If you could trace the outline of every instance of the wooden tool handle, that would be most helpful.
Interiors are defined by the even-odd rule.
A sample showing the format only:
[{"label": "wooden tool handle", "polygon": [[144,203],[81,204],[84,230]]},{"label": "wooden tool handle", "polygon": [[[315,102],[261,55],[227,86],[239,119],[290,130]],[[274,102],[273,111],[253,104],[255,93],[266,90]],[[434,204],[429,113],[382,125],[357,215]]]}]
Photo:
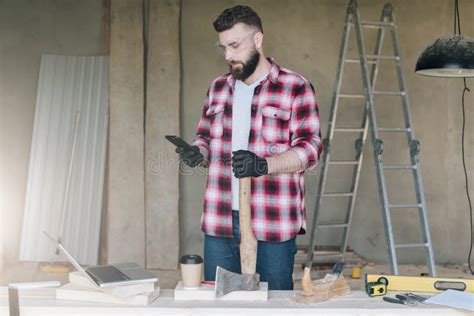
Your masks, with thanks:
[{"label": "wooden tool handle", "polygon": [[241,240],[240,245],[241,269],[243,274],[256,274],[257,243],[257,241],[253,233],[251,221],[251,178],[249,177],[239,179],[239,220]]}]

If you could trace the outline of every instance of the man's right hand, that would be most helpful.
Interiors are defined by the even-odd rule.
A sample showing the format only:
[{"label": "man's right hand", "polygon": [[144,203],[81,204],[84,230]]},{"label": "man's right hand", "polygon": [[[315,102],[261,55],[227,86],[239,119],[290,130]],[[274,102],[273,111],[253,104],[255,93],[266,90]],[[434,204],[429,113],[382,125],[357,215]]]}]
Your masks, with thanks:
[{"label": "man's right hand", "polygon": [[204,158],[202,154],[201,154],[198,146],[192,146],[192,149],[185,149],[180,147],[176,148],[176,151],[179,155],[182,162],[191,167],[195,167],[200,164],[203,160]]}]

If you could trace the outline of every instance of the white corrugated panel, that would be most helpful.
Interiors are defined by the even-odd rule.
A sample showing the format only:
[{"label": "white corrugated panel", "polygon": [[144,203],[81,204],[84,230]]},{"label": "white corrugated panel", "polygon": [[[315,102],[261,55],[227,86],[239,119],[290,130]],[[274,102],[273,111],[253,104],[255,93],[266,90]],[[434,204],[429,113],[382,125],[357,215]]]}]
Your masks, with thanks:
[{"label": "white corrugated panel", "polygon": [[23,223],[20,256],[21,261],[40,261],[59,260],[54,254],[54,249],[43,233],[44,229],[57,238],[60,228],[60,221],[64,198],[76,120],[76,112],[80,111],[71,180],[64,215],[64,225],[62,243],[71,254],[82,264],[97,264],[98,254],[106,150],[108,94],[108,58],[104,56],[68,56],[42,55],[35,113]]}]

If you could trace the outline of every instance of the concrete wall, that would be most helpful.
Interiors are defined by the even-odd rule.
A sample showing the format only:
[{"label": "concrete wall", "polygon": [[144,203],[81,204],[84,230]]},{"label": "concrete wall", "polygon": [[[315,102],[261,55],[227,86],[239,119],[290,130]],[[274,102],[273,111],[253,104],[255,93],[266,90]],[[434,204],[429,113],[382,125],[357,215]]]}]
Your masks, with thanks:
[{"label": "concrete wall", "polygon": [[0,226],[1,240],[3,244],[3,266],[6,277],[15,274],[21,276],[21,280],[33,280],[36,265],[27,263],[18,263],[22,216],[24,206],[36,95],[41,53],[81,55],[95,55],[101,53],[102,34],[101,29],[101,1],[95,0],[76,1],[72,0],[57,1],[53,0],[30,1],[24,0],[7,0],[0,2],[0,139],[1,156],[0,167],[0,207],[1,215]]},{"label": "concrete wall", "polygon": [[[438,37],[452,33],[452,1],[444,0],[427,1],[421,0],[411,1],[393,0],[393,6],[398,26],[403,66],[416,136],[421,141],[422,149],[420,156],[436,262],[466,262],[469,238],[468,211],[461,162],[460,132],[461,116],[460,100],[463,80],[423,77],[415,74],[414,69],[418,54],[432,41]],[[183,62],[182,95],[182,134],[188,141],[192,138],[200,114],[203,98],[211,80],[228,70],[224,59],[216,53],[214,43],[218,40],[211,23],[222,10],[238,3],[249,5],[260,14],[265,32],[264,45],[266,55],[275,57],[280,64],[300,73],[313,82],[317,91],[323,135],[326,131],[347,0],[327,0],[323,1],[301,0],[210,1],[188,0],[182,4],[182,58]],[[349,246],[365,257],[386,262],[387,255],[371,144],[366,143],[359,195],[356,204]],[[205,181],[205,175],[182,176],[181,239],[182,253],[202,252],[202,236],[199,227]],[[415,210],[401,211],[394,218],[395,235],[399,243],[420,238],[418,216]],[[397,99],[377,99],[380,126],[401,126],[400,103]],[[474,168],[474,134],[471,127],[474,119],[473,93],[466,95],[467,118],[466,145],[467,164],[471,175]],[[413,187],[410,174],[404,182],[396,174],[387,178],[389,187],[400,188],[392,198],[399,202],[413,201]],[[406,140],[400,137],[398,139],[386,138],[385,162],[407,161]],[[361,17],[365,20],[378,20],[385,0],[360,0]],[[461,0],[463,34],[474,36],[474,2]],[[312,219],[319,168],[306,176],[308,217]],[[394,69],[388,66],[380,71],[377,89],[395,89]],[[347,189],[347,181],[350,171],[341,169],[330,174],[332,182],[330,188],[337,190]],[[358,66],[352,66],[354,75],[345,77],[343,84],[344,91],[357,91],[361,86]],[[347,142],[340,140],[341,146],[333,150],[348,159],[352,157],[353,139]],[[346,110],[339,120],[348,123],[362,106],[345,104]],[[424,261],[418,250],[405,250],[400,256],[401,261]],[[341,207],[330,203],[327,218],[342,218]],[[368,52],[373,51],[375,31],[366,30]],[[337,244],[338,233],[321,238],[321,243]],[[307,235],[298,238],[298,244],[307,244]],[[469,78],[468,83],[473,87],[473,80]],[[350,52],[355,53],[353,42]],[[384,51],[388,52],[389,46],[385,46]]]},{"label": "concrete wall", "polygon": [[136,262],[143,266],[145,262],[145,228],[144,139],[143,126],[144,116],[143,39],[142,1],[128,0],[111,1],[111,17],[109,87],[110,91],[109,104],[109,128],[108,151],[109,159],[108,163],[107,210],[106,223],[107,239],[106,243],[108,263],[129,262]]},{"label": "concrete wall", "polygon": [[[101,1],[43,0],[39,1],[9,0],[0,2],[0,140],[1,146],[0,181],[1,236],[3,247],[4,272],[21,272],[21,278],[15,281],[31,280],[36,266],[17,262],[28,166],[40,56],[42,52],[65,54],[101,54]],[[465,262],[469,239],[467,202],[465,196],[460,151],[460,126],[461,120],[460,99],[462,87],[461,80],[422,77],[414,74],[413,69],[418,55],[428,43],[440,36],[452,33],[452,0],[428,0],[406,1],[392,1],[397,19],[404,67],[416,134],[422,145],[421,159],[432,234],[437,262]],[[313,82],[318,93],[323,132],[326,131],[343,21],[347,0],[316,1],[312,0],[256,0],[238,2],[251,5],[262,16],[265,32],[265,50],[267,55],[275,57],[282,65],[301,73]],[[182,57],[181,117],[182,135],[189,140],[193,137],[206,89],[213,78],[227,71],[226,63],[215,51],[216,36],[211,23],[224,8],[234,5],[237,1],[209,0],[182,0]],[[358,200],[351,232],[350,246],[362,255],[375,260],[386,260],[385,241],[375,179],[371,148],[367,146]],[[205,175],[181,176],[180,244],[182,253],[202,252],[202,236],[199,225],[205,181]],[[468,170],[474,170],[473,92],[466,95],[466,151]],[[474,1],[461,0],[463,33],[474,37]],[[384,0],[360,0],[363,19],[378,19]],[[409,235],[417,229],[415,213],[407,213],[397,222],[405,228],[396,230],[396,235]],[[311,218],[318,173],[307,174],[307,207]],[[402,157],[403,142],[397,143],[385,152],[388,159]],[[395,102],[392,109],[380,109],[381,121],[389,125],[395,114]],[[357,89],[358,76],[346,81],[348,91]],[[343,182],[335,184],[336,188],[342,188],[344,177],[336,174],[333,179]],[[381,84],[389,85],[388,75],[381,74]],[[402,199],[410,190],[402,189],[399,194]],[[306,244],[306,236],[298,238],[298,243]],[[473,80],[469,79],[468,83],[473,89]],[[368,38],[369,47],[374,40]],[[352,147],[352,139],[346,147]]]}]

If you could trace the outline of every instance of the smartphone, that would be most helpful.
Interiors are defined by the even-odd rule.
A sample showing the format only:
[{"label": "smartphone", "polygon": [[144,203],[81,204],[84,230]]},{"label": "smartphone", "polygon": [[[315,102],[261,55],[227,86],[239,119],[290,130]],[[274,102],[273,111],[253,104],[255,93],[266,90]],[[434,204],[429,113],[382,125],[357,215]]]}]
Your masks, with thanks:
[{"label": "smartphone", "polygon": [[198,153],[200,152],[199,149],[192,146],[178,136],[174,135],[166,135],[165,138],[172,143],[177,147],[182,148],[186,150],[190,150],[194,151]]}]

